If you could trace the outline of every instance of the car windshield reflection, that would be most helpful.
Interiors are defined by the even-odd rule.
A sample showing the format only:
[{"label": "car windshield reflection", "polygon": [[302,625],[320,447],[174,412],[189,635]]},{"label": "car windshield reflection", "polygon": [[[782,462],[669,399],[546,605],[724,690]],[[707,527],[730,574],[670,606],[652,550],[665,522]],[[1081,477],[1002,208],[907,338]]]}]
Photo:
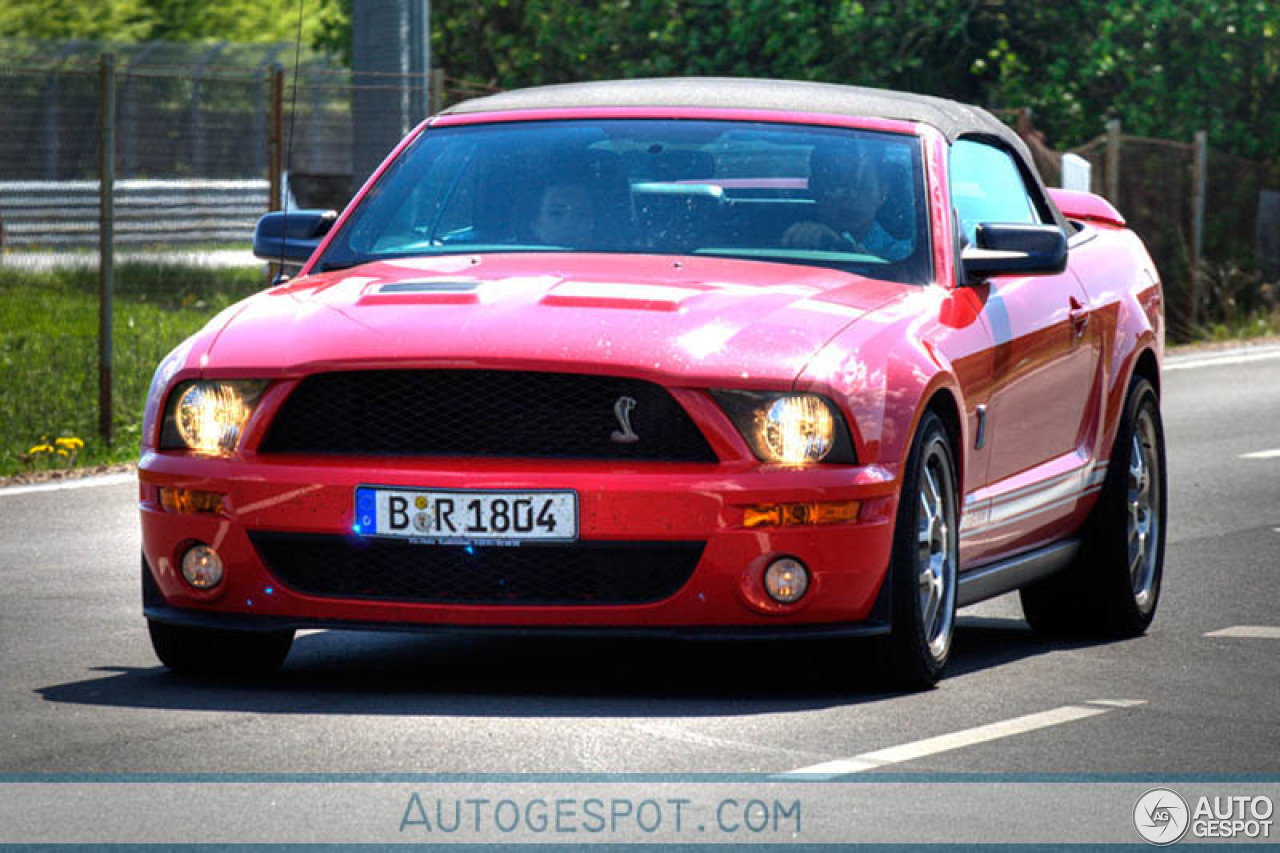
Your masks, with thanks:
[{"label": "car windshield reflection", "polygon": [[824,266],[893,281],[919,284],[931,279],[919,143],[915,137],[878,132],[752,122],[639,120],[630,119],[503,123],[435,129],[422,134],[380,179],[327,249],[317,268],[329,271],[371,261],[437,254],[511,252],[584,252],[691,255]]}]

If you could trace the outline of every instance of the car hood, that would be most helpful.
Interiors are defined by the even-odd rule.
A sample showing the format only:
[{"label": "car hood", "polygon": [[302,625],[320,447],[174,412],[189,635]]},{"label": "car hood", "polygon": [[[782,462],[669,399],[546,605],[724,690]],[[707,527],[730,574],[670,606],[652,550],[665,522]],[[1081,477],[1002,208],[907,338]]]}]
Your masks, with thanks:
[{"label": "car hood", "polygon": [[692,385],[701,383],[789,385],[831,337],[867,312],[901,297],[913,288],[823,268],[786,264],[692,257],[568,254],[508,254],[396,260],[304,277],[247,299],[216,333],[201,362],[209,375],[289,376],[329,369],[399,366],[486,367],[627,374]]}]

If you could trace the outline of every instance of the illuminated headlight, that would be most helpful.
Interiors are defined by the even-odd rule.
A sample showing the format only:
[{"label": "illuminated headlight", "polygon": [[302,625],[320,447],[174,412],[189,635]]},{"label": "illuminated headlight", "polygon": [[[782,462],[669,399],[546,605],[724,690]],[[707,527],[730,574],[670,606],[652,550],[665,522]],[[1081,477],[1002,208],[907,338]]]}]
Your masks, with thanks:
[{"label": "illuminated headlight", "polygon": [[170,395],[160,445],[160,449],[185,449],[208,455],[225,455],[235,451],[244,428],[266,384],[262,381],[197,381],[180,384]]},{"label": "illuminated headlight", "polygon": [[846,425],[837,408],[825,398],[814,394],[765,393],[721,390],[713,393],[715,397],[761,461],[789,464],[808,464],[820,462],[851,464],[855,462],[852,446]]}]

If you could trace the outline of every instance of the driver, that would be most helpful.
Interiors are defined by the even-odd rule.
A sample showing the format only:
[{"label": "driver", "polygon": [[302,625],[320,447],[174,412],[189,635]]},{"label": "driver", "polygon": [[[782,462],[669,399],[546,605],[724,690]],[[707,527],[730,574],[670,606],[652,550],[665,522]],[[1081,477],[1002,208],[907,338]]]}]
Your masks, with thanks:
[{"label": "driver", "polygon": [[868,254],[890,261],[904,260],[912,253],[911,240],[898,239],[885,230],[876,217],[892,189],[875,158],[862,146],[841,145],[837,146],[815,147],[811,155],[809,185],[816,202],[817,220],[796,222],[783,233],[782,242],[785,247]]}]

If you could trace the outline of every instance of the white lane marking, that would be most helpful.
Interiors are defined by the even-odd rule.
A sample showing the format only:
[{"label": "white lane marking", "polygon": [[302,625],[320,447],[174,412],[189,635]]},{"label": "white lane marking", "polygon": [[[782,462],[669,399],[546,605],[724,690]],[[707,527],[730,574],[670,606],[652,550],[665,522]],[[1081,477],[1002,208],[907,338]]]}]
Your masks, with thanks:
[{"label": "white lane marking", "polygon": [[1280,458],[1280,449],[1271,449],[1268,450],[1252,452],[1239,455],[1239,459],[1263,459]]},{"label": "white lane marking", "polygon": [[786,772],[779,775],[830,778],[846,774],[861,772],[937,754],[1105,714],[1120,707],[1132,707],[1145,703],[1140,700],[1094,700],[1089,704],[1108,707],[1088,707],[1081,705],[1069,705],[897,746],[862,754],[848,759],[839,759]]},{"label": "white lane marking", "polygon": [[1280,359],[1280,347],[1269,346],[1265,348],[1232,350],[1216,355],[1190,355],[1168,359],[1163,366],[1164,372],[1219,366],[1226,366]]},{"label": "white lane marking", "polygon": [[1250,639],[1280,639],[1280,627],[1272,626],[1249,626],[1235,626],[1205,633],[1203,637],[1245,638]]},{"label": "white lane marking", "polygon": [[137,482],[137,474],[133,472],[78,478],[50,483],[4,487],[0,488],[0,497],[51,491],[55,491],[100,486],[111,486]]},{"label": "white lane marking", "polygon": [[819,754],[800,750],[773,746],[752,742],[745,742],[692,732],[678,727],[651,723],[635,724],[634,729],[647,735],[692,745],[722,749],[730,749],[749,752],[760,752],[783,753],[788,755],[815,756]]}]

